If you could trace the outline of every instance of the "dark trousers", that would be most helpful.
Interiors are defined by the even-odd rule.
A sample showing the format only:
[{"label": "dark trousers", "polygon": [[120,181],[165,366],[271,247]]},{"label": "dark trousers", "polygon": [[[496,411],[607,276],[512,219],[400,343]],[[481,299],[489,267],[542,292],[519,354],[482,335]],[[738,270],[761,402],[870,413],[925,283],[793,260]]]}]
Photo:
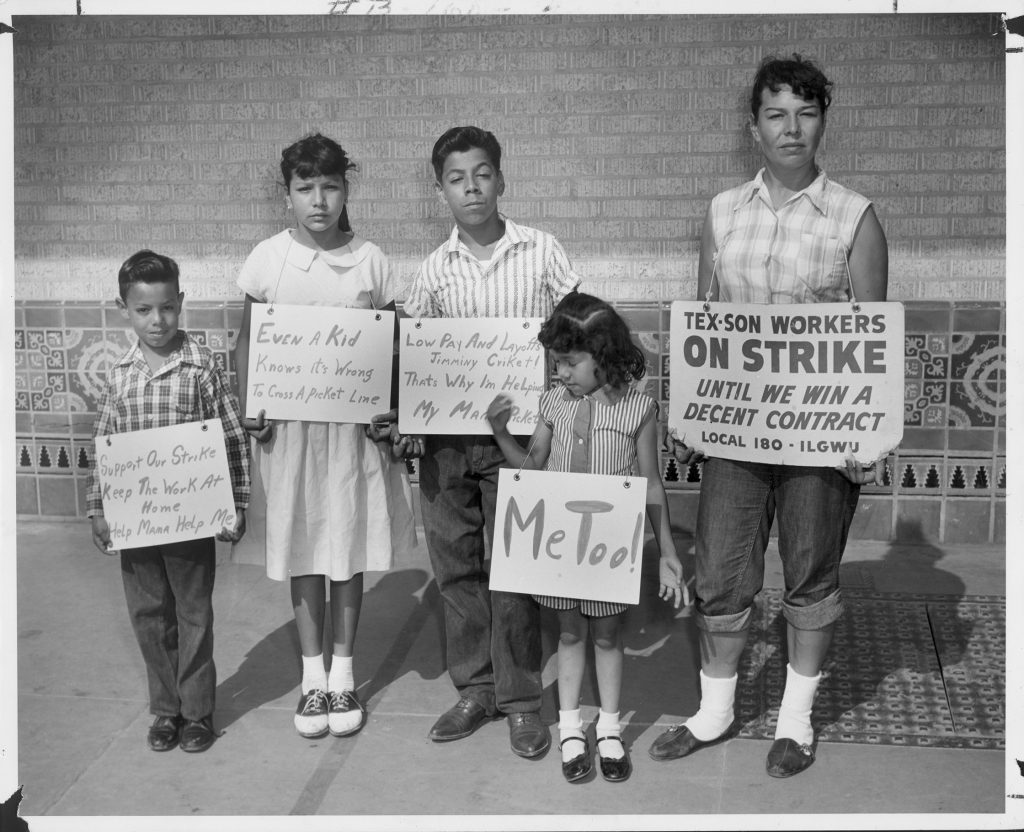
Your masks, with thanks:
[{"label": "dark trousers", "polygon": [[216,674],[213,657],[213,619],[212,598],[216,561],[215,542],[213,537],[171,544],[121,550],[121,564],[123,581],[129,616],[146,665],[151,712],[159,717],[181,715],[190,720],[198,720],[214,712]]},{"label": "dark trousers", "polygon": [[487,556],[494,526],[499,468],[507,464],[501,451],[490,437],[426,436],[426,453],[420,464],[421,509],[428,552],[443,605],[448,671],[459,694],[480,703],[490,713],[539,712],[542,694],[539,607],[529,595],[488,590]]}]

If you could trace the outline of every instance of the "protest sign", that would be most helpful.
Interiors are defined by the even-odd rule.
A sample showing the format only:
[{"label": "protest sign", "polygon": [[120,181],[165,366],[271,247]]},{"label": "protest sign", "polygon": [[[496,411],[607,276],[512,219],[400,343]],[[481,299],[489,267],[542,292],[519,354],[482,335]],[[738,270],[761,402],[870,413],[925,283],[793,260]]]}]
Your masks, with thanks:
[{"label": "protest sign", "polygon": [[766,305],[690,302],[673,302],[671,318],[669,426],[685,444],[711,456],[776,464],[838,466],[849,456],[866,464],[892,450],[902,439],[904,412],[904,318],[902,304],[893,302]]},{"label": "protest sign", "polygon": [[491,434],[485,411],[498,394],[503,393],[513,398],[513,413],[507,426],[511,434],[531,434],[535,428],[540,395],[544,392],[545,376],[544,350],[537,339],[542,318],[426,318],[400,320],[399,426],[402,433],[425,434]]},{"label": "protest sign", "polygon": [[390,410],[391,383],[394,355],[394,311],[261,303],[252,304],[246,403],[246,416],[255,418],[264,409],[267,418],[369,424],[372,417]]},{"label": "protest sign", "polygon": [[645,478],[572,473],[500,469],[490,573],[490,589],[633,604],[639,603],[647,486]]},{"label": "protest sign", "polygon": [[101,487],[104,515],[109,527],[112,547],[116,549],[156,545],[213,536],[224,527],[233,528],[235,518],[235,506],[222,425],[219,418],[98,437],[96,443],[96,473]]}]

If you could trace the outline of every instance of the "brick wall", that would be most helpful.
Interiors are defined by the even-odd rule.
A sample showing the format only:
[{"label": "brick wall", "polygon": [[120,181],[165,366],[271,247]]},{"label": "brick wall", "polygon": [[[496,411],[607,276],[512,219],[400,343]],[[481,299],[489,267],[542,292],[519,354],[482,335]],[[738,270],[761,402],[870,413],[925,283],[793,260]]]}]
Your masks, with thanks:
[{"label": "brick wall", "polygon": [[506,214],[556,233],[596,292],[612,299],[656,300],[692,296],[700,223],[711,194],[750,177],[758,165],[744,124],[743,99],[754,68],[763,54],[796,50],[818,60],[837,85],[820,161],[833,178],[873,198],[890,241],[892,298],[1001,300],[1005,289],[1005,212],[1004,55],[998,15],[988,14],[764,16],[480,16],[14,17],[16,296],[34,300],[93,300],[112,296],[115,269],[128,253],[147,245],[179,259],[190,298],[234,299],[236,270],[252,246],[287,222],[274,168],[283,146],[316,128],[340,140],[361,166],[349,203],[355,228],[389,254],[405,284],[417,262],[449,232],[449,215],[433,194],[428,157],[434,138],[455,123],[477,123],[496,132],[506,151]]}]

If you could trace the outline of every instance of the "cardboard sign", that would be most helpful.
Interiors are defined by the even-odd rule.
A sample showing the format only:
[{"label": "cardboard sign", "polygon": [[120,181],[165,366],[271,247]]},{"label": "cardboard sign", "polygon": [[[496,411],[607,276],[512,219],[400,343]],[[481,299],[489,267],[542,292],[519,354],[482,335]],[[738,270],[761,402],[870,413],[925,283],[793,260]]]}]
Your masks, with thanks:
[{"label": "cardboard sign", "polygon": [[540,396],[545,388],[544,349],[536,338],[543,320],[539,318],[425,318],[400,320],[399,426],[402,433],[423,434],[491,434],[485,412],[497,394],[504,393],[514,398],[514,407],[507,429],[514,435],[532,434],[536,424]]},{"label": "cardboard sign", "polygon": [[671,318],[669,426],[685,444],[710,456],[776,464],[828,466],[842,465],[848,456],[866,464],[894,449],[902,439],[904,416],[904,307],[897,302],[861,303],[856,311],[851,303],[764,305],[693,302],[673,302]]},{"label": "cardboard sign", "polygon": [[587,474],[501,469],[499,476],[495,527],[490,570],[490,589],[633,604],[639,603],[647,486],[645,477],[621,477]]},{"label": "cardboard sign", "polygon": [[235,517],[235,506],[222,425],[219,418],[98,437],[96,443],[96,474],[100,483],[104,514],[109,526],[112,546],[116,549],[156,545],[213,536],[226,526],[232,529]]},{"label": "cardboard sign", "polygon": [[246,417],[257,417],[260,410],[265,410],[266,418],[368,424],[374,416],[390,410],[391,376],[393,367],[394,312],[338,307],[268,304],[252,304],[246,406]]}]

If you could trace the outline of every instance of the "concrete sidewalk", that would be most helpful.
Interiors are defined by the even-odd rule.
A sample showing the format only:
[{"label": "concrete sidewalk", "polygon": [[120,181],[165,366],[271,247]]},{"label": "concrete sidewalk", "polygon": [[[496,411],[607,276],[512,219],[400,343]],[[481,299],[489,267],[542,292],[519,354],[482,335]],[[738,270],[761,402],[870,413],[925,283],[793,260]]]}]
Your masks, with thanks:
[{"label": "concrete sidewalk", "polygon": [[[716,823],[784,826],[780,817],[741,818],[745,815],[798,817],[812,813],[845,814],[828,826],[865,823],[878,813],[959,813],[953,828],[999,826],[1007,819],[1007,784],[1003,750],[820,742],[816,764],[793,780],[777,781],[764,774],[765,740],[736,738],[677,762],[655,763],[646,750],[658,733],[696,710],[698,691],[694,625],[688,611],[675,612],[656,598],[656,560],[646,555],[641,605],[629,613],[622,712],[635,770],[629,781],[617,785],[598,779],[571,786],[561,778],[557,749],[532,762],[511,754],[505,722],[494,722],[455,744],[434,744],[426,738],[434,719],[457,699],[444,668],[439,602],[423,545],[387,574],[368,574],[356,656],[356,676],[371,717],[364,731],[352,738],[304,740],[293,731],[292,714],[298,698],[299,656],[287,586],[267,580],[261,567],[230,562],[229,549],[221,547],[215,596],[218,742],[206,754],[151,753],[144,742],[149,723],[144,668],[125,611],[117,558],[102,557],[91,545],[87,522],[20,522],[18,526],[19,781],[25,785],[21,813],[34,829],[65,816],[172,816],[162,828],[183,828],[184,818],[216,820],[226,816],[278,816],[268,828],[286,828],[286,815],[355,816],[333,827],[302,824],[303,828],[410,828],[409,815],[418,815],[417,828],[695,828]],[[852,542],[843,563],[844,583],[884,592],[1005,598],[1004,547],[893,546],[874,542]],[[553,619],[545,618],[545,722],[556,723]],[[596,686],[591,678],[584,690],[584,720],[596,718]],[[770,562],[769,587],[782,585],[776,556]],[[679,536],[680,553],[692,550],[690,539]],[[159,828],[151,818],[137,828]]]}]

